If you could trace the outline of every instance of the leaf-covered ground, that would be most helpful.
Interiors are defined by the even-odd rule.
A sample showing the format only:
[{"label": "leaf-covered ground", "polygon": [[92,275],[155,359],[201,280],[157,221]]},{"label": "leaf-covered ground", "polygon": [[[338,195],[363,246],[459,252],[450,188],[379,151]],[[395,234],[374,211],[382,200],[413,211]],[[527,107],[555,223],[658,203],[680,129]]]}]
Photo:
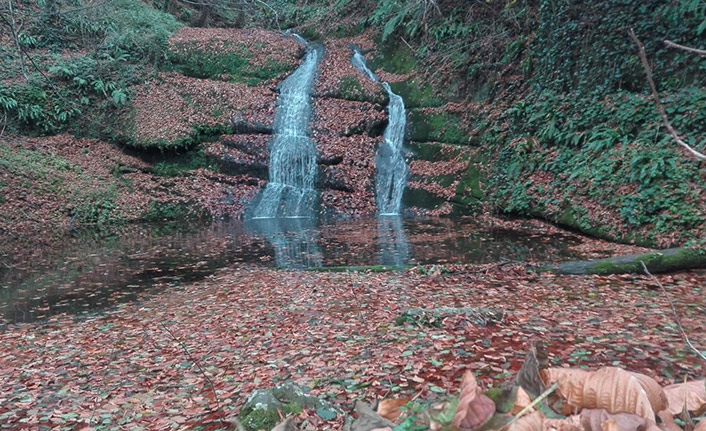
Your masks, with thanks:
[{"label": "leaf-covered ground", "polygon": [[[215,419],[233,417],[252,390],[286,380],[305,385],[349,412],[355,399],[375,399],[392,394],[419,395],[427,400],[456,389],[464,370],[471,369],[485,388],[520,368],[528,340],[538,336],[548,341],[550,364],[593,367],[615,365],[654,376],[661,384],[704,375],[704,367],[686,352],[672,317],[668,299],[651,279],[639,276],[577,277],[527,273],[523,266],[456,266],[415,268],[399,273],[328,273],[238,268],[223,269],[201,282],[174,288],[84,319],[61,315],[43,323],[11,325],[0,335],[0,429],[152,429],[215,429],[230,426]],[[704,288],[705,271],[659,276],[674,302],[685,329],[695,344],[703,347],[706,333],[701,321],[705,311]],[[440,328],[395,323],[395,318],[408,307],[486,307],[504,312],[504,319],[495,325],[479,326],[462,319],[448,318]],[[340,429],[344,418],[328,421],[306,412],[317,429]]]}]

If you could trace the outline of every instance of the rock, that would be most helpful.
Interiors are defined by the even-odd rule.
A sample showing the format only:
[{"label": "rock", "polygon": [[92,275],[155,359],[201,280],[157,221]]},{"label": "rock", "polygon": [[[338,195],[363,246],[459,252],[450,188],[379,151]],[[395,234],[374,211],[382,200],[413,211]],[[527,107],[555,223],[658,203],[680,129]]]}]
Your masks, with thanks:
[{"label": "rock", "polygon": [[270,135],[273,134],[273,128],[258,122],[251,122],[244,120],[239,113],[238,116],[230,118],[231,129],[233,134],[266,134]]},{"label": "rock", "polygon": [[286,416],[299,414],[304,408],[325,412],[335,418],[338,413],[331,404],[307,393],[309,388],[303,388],[288,382],[271,388],[254,390],[242,408],[239,418],[244,427],[249,430],[272,429],[280,420],[280,412]]},{"label": "rock", "polygon": [[319,177],[319,182],[318,187],[321,189],[328,189],[341,191],[350,193],[354,191],[353,187],[349,185],[344,173],[342,170],[336,167],[330,167],[326,166],[321,170],[321,174]]},{"label": "rock", "polygon": [[388,428],[391,429],[397,426],[396,424],[380,416],[367,404],[361,401],[357,401],[354,408],[358,417],[355,421],[349,422],[343,427],[344,431],[368,431],[376,429],[384,429]]},{"label": "rock", "polygon": [[320,155],[317,159],[317,164],[321,165],[330,166],[341,164],[343,160],[343,156],[339,155],[331,155],[327,156],[323,155]]},{"label": "rock", "polygon": [[396,324],[401,325],[408,323],[414,323],[426,326],[437,327],[441,327],[444,318],[447,317],[460,315],[472,323],[477,325],[486,326],[491,326],[503,320],[505,313],[502,311],[498,311],[485,308],[461,308],[441,307],[432,309],[422,308],[412,308],[405,310],[396,320]]}]

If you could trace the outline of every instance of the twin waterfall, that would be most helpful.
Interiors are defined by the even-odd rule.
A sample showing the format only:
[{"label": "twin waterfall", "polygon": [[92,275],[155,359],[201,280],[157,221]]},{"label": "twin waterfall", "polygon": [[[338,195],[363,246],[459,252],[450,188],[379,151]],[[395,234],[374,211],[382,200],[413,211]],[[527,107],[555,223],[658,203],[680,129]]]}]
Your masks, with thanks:
[{"label": "twin waterfall", "polygon": [[253,212],[253,218],[300,217],[312,217],[318,193],[314,190],[317,168],[316,146],[309,136],[309,126],[311,114],[310,94],[316,75],[318,64],[323,55],[323,47],[311,45],[296,35],[294,36],[307,47],[306,55],[300,66],[279,85],[280,94],[277,103],[274,125],[274,133],[275,137],[270,149],[269,182]]},{"label": "twin waterfall", "polygon": [[[306,47],[307,51],[301,65],[280,84],[274,124],[274,137],[270,149],[269,182],[252,206],[249,225],[254,232],[264,235],[274,248],[276,264],[281,267],[296,268],[321,266],[323,261],[318,239],[316,207],[318,196],[315,186],[317,171],[317,155],[316,146],[309,134],[309,125],[312,111],[310,97],[316,76],[318,65],[323,55],[323,47],[309,43],[297,35],[291,35]],[[393,92],[387,83],[381,83],[389,95],[389,123],[383,134],[384,140],[376,153],[376,202],[379,215],[397,217],[381,217],[378,221],[378,241],[380,249],[380,264],[400,266],[409,261],[409,248],[400,215],[402,196],[407,181],[408,169],[402,149],[406,124],[406,114],[402,98]],[[377,77],[366,65],[365,58],[355,49],[352,64],[374,82],[379,82]]]}]

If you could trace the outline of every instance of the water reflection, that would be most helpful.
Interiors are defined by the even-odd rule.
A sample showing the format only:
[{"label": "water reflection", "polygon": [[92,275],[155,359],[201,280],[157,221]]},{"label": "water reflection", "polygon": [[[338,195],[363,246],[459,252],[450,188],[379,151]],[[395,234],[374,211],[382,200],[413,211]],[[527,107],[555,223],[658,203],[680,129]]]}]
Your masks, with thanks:
[{"label": "water reflection", "polygon": [[262,236],[274,247],[275,264],[281,268],[309,268],[322,266],[323,258],[318,242],[318,232],[315,219],[309,218],[267,218],[263,219],[253,219],[247,220],[246,225],[250,233]]},{"label": "water reflection", "polygon": [[377,241],[379,249],[379,264],[390,266],[402,266],[408,264],[410,260],[410,250],[408,241],[404,229],[401,216],[392,215],[378,217],[377,236]]},{"label": "water reflection", "polygon": [[128,225],[108,237],[88,231],[60,243],[39,247],[26,244],[23,250],[35,250],[32,254],[18,255],[19,247],[0,242],[0,256],[17,256],[0,275],[0,327],[3,322],[32,321],[65,312],[79,314],[137,299],[138,292],[172,288],[204,277],[223,267],[264,267],[305,268],[327,266],[405,265],[410,264],[462,263],[477,264],[502,261],[535,259],[546,261],[576,257],[566,249],[579,237],[566,235],[548,235],[533,228],[510,230],[479,222],[471,218],[447,219],[421,219],[387,216],[355,219],[318,221],[307,218],[282,218],[220,222],[172,228],[161,225]]}]

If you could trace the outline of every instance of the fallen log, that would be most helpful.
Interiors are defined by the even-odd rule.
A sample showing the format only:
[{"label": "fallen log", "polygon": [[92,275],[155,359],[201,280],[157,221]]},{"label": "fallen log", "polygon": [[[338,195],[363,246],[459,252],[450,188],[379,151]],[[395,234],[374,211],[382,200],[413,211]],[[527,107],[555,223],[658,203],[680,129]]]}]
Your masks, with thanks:
[{"label": "fallen log", "polygon": [[680,247],[645,253],[621,256],[590,261],[574,261],[561,263],[552,267],[541,269],[551,271],[558,274],[577,275],[593,274],[600,275],[631,273],[637,273],[644,274],[643,263],[651,273],[661,273],[692,269],[706,268],[706,249],[698,248]]}]

